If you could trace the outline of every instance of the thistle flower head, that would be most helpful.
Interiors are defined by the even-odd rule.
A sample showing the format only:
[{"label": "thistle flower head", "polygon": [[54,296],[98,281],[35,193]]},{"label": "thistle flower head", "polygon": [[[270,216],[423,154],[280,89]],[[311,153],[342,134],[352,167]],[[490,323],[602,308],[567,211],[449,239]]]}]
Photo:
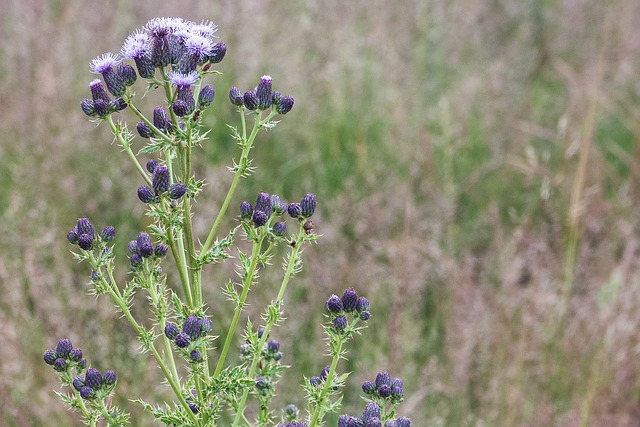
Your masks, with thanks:
[{"label": "thistle flower head", "polygon": [[198,349],[193,349],[190,354],[190,358],[191,362],[196,363],[202,362],[203,361],[203,357],[201,353]]},{"label": "thistle flower head", "polygon": [[136,126],[136,129],[139,135],[143,138],[149,138],[155,135],[153,131],[149,125],[143,121],[139,121]]},{"label": "thistle flower head", "polygon": [[[210,37],[201,34],[197,32],[189,31],[184,41],[185,53],[196,57],[200,60],[205,59],[211,52],[213,48],[213,44]],[[193,31],[193,28],[189,29]]]},{"label": "thistle flower head", "polygon": [[172,184],[171,184],[169,188],[168,193],[169,198],[173,199],[175,200],[180,198],[186,193],[187,189],[187,187],[185,183],[181,182],[177,182]]},{"label": "thistle flower head", "polygon": [[380,371],[377,375],[375,379],[375,383],[377,388],[379,388],[383,385],[391,386],[391,377],[389,373],[385,371]]},{"label": "thistle flower head", "polygon": [[231,102],[231,103],[237,106],[242,106],[244,103],[244,96],[240,89],[237,87],[232,87],[229,92],[229,98]]},{"label": "thistle flower head", "polygon": [[104,227],[101,232],[101,236],[102,240],[106,242],[110,242],[114,239],[116,234],[116,230],[115,227],[109,225]]},{"label": "thistle flower head", "polygon": [[288,419],[292,420],[298,417],[299,413],[299,411],[298,407],[294,404],[288,404],[284,409],[285,414]]},{"label": "thistle flower head", "polygon": [[199,75],[196,71],[192,71],[187,73],[182,73],[173,71],[169,73],[169,79],[171,83],[175,85],[179,88],[188,88],[194,84],[195,84],[199,77]]},{"label": "thistle flower head", "polygon": [[98,369],[91,367],[93,368],[89,368],[85,374],[85,378],[84,380],[85,384],[95,390],[100,388],[102,386],[103,380],[102,374],[100,373]]},{"label": "thistle flower head", "polygon": [[82,111],[88,116],[92,117],[96,114],[93,100],[91,99],[85,98],[80,103]]},{"label": "thistle flower head", "polygon": [[150,48],[151,38],[148,32],[139,29],[127,37],[121,49],[120,54],[126,59],[133,60],[149,56],[150,52]]},{"label": "thistle flower head", "polygon": [[136,240],[138,253],[143,257],[148,257],[152,256],[154,252],[153,249],[153,243],[151,238],[148,233],[144,232],[139,232]]},{"label": "thistle flower head", "polygon": [[259,105],[259,101],[256,90],[252,89],[244,93],[243,99],[244,105],[247,109],[252,111],[257,109]]},{"label": "thistle flower head", "polygon": [[256,227],[260,227],[266,224],[268,219],[268,217],[266,213],[260,210],[254,210],[252,218],[253,222]]},{"label": "thistle flower head", "polygon": [[286,225],[283,221],[278,221],[273,225],[272,230],[273,234],[276,236],[281,237],[285,235],[286,231]]},{"label": "thistle flower head", "polygon": [[167,165],[163,164],[158,164],[155,168],[152,175],[152,186],[156,193],[157,194],[161,194],[165,192],[169,189],[170,185],[170,174]]},{"label": "thistle flower head", "polygon": [[358,297],[356,305],[356,310],[360,313],[364,311],[368,311],[370,306],[369,301],[366,297]]},{"label": "thistle flower head", "polygon": [[256,93],[258,100],[258,108],[264,110],[270,108],[272,104],[272,78],[268,75],[262,76],[258,85],[256,89]]},{"label": "thistle flower head", "polygon": [[68,357],[70,353],[73,348],[73,346],[70,340],[65,338],[60,340],[57,344],[55,348],[55,352],[57,356],[57,357],[61,357],[64,358]]},{"label": "thistle flower head", "polygon": [[76,376],[72,381],[72,386],[78,391],[80,391],[85,384],[83,378],[80,376]]},{"label": "thistle flower head", "polygon": [[369,380],[363,382],[362,387],[363,392],[368,395],[370,395],[376,392],[376,386],[374,382]]},{"label": "thistle flower head", "polygon": [[178,334],[175,338],[175,342],[177,347],[181,348],[185,348],[189,346],[190,342],[190,340],[189,336],[186,332],[182,331],[178,333]]},{"label": "thistle flower head", "polygon": [[95,395],[93,388],[89,386],[85,385],[80,390],[80,394],[83,399],[88,400],[92,399]]},{"label": "thistle flower head", "polygon": [[271,202],[271,206],[274,214],[278,215],[282,215],[286,210],[287,206],[286,203],[282,202],[280,198],[277,194],[272,194],[270,197]]},{"label": "thistle flower head", "polygon": [[364,427],[382,427],[382,423],[379,417],[371,417],[364,423]]},{"label": "thistle flower head", "polygon": [[157,257],[164,257],[167,253],[170,247],[166,244],[161,242],[155,245],[154,251],[154,255]]},{"label": "thistle flower head", "polygon": [[294,202],[289,204],[287,209],[288,213],[292,218],[296,219],[301,217],[302,210],[300,204],[296,202]]},{"label": "thistle flower head", "polygon": [[207,20],[203,20],[200,24],[192,23],[189,27],[189,32],[205,37],[210,38],[214,38],[217,30],[217,25],[212,22]]},{"label": "thistle flower head", "polygon": [[240,215],[241,219],[246,220],[251,218],[253,213],[253,208],[250,202],[246,201],[242,201],[240,205]]},{"label": "thistle flower head", "polygon": [[348,288],[344,293],[342,297],[342,304],[343,302],[344,311],[349,312],[353,312],[357,306],[358,296],[354,288]]},{"label": "thistle flower head", "polygon": [[267,343],[267,351],[273,353],[279,352],[278,351],[280,347],[280,343],[278,341],[274,340],[269,340]]},{"label": "thistle flower head", "polygon": [[208,317],[204,317],[199,319],[200,325],[200,332],[201,336],[205,336],[208,332],[212,331],[213,327],[212,321]]},{"label": "thistle flower head", "polygon": [[198,338],[200,335],[201,329],[200,319],[199,321],[198,317],[192,314],[187,317],[184,322],[182,329],[182,331],[186,333],[192,340]]},{"label": "thistle flower head", "polygon": [[97,57],[91,61],[90,67],[92,72],[98,74],[103,74],[112,70],[120,63],[120,61],[117,55],[110,52],[104,54]]},{"label": "thistle flower head", "polygon": [[[158,160],[154,159],[150,159],[146,164],[146,169],[152,174],[155,169],[155,167],[159,164]],[[158,108],[157,106],[156,108]]]},{"label": "thistle flower head", "polygon": [[208,56],[208,60],[212,63],[218,63],[222,61],[226,54],[227,46],[224,42],[219,42],[214,44],[212,49]]},{"label": "thistle flower head", "polygon": [[343,308],[343,303],[341,299],[341,298],[334,294],[329,297],[325,304],[325,308],[330,312],[336,314],[342,312]]},{"label": "thistle flower head", "polygon": [[103,383],[106,385],[112,385],[116,383],[117,377],[116,372],[113,370],[107,370],[104,372],[103,379]]},{"label": "thistle flower head", "polygon": [[81,349],[75,348],[74,348],[70,351],[69,356],[68,356],[71,361],[78,362],[81,360],[83,355]]},{"label": "thistle flower head", "polygon": [[376,402],[368,402],[365,407],[362,414],[362,419],[365,423],[369,420],[373,418],[377,418],[379,419],[381,414],[380,407]]},{"label": "thistle flower head", "polygon": [[179,326],[174,323],[167,323],[164,329],[165,336],[171,340],[175,339],[179,332]]},{"label": "thistle flower head", "polygon": [[271,216],[273,210],[271,202],[271,197],[268,193],[264,192],[260,192],[257,197],[255,205],[255,210],[264,212],[267,217]]},{"label": "thistle flower head", "polygon": [[395,427],[410,427],[411,425],[410,419],[405,417],[400,417],[395,420]]},{"label": "thistle flower head", "polygon": [[53,365],[56,359],[57,359],[57,355],[55,350],[48,349],[44,351],[43,357],[44,361],[49,365]]},{"label": "thistle flower head", "polygon": [[87,234],[92,236],[95,235],[95,229],[93,225],[89,219],[85,217],[81,217],[77,220],[76,227],[77,233],[78,235]]},{"label": "thistle flower head", "polygon": [[307,193],[302,199],[300,203],[301,211],[301,216],[305,218],[311,217],[315,211],[316,207],[316,196],[311,193]]},{"label": "thistle flower head", "polygon": [[62,372],[65,371],[68,365],[68,361],[64,358],[63,357],[59,357],[57,358],[56,358],[53,364],[54,370],[58,372]]},{"label": "thistle flower head", "polygon": [[282,115],[286,114],[292,110],[294,103],[294,98],[290,96],[286,95],[284,96],[279,97],[276,103],[276,111],[277,113]]},{"label": "thistle flower head", "polygon": [[341,315],[338,315],[333,321],[333,325],[335,330],[339,332],[341,332],[345,330],[348,325],[348,322],[345,316]]},{"label": "thistle flower head", "polygon": [[201,88],[198,98],[198,104],[200,108],[208,107],[213,101],[215,97],[215,91],[212,85],[207,85]]},{"label": "thistle flower head", "polygon": [[[153,122],[154,126],[160,130],[165,131],[170,130],[171,122],[169,118],[168,114],[165,109],[161,106],[156,106],[153,111]],[[152,172],[152,170],[149,171]]]}]

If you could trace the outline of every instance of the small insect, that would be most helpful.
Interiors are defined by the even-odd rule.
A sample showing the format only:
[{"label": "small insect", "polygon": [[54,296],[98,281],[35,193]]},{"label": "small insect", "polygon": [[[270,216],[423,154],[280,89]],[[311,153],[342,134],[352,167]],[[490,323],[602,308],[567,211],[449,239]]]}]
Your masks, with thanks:
[{"label": "small insect", "polygon": [[293,240],[289,243],[292,248],[295,248],[297,243],[295,240]]},{"label": "small insect", "polygon": [[314,227],[314,223],[310,220],[307,220],[303,226],[304,229],[306,234],[309,235],[313,232]]},{"label": "small insect", "polygon": [[198,110],[194,113],[193,118],[194,123],[196,121],[197,121],[200,115],[201,111],[199,110]]}]

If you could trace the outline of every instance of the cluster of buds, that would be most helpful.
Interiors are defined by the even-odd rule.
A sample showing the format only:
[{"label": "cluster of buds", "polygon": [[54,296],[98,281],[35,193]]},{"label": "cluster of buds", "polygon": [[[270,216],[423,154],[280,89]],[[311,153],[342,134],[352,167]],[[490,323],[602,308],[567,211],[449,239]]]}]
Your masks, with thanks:
[{"label": "cluster of buds", "polygon": [[338,333],[344,333],[348,326],[348,321],[346,315],[350,314],[360,320],[367,321],[370,317],[369,306],[369,302],[366,297],[358,296],[357,292],[352,288],[348,288],[341,298],[334,294],[329,297],[325,304],[325,309],[329,312],[332,322],[332,330]]},{"label": "cluster of buds", "polygon": [[72,230],[67,233],[67,238],[70,243],[78,245],[82,249],[88,251],[93,249],[98,239],[104,242],[111,242],[115,237],[116,232],[114,226],[108,226],[104,227],[100,234],[96,233],[95,228],[89,219],[85,217],[82,217],[78,219],[76,224]]},{"label": "cluster of buds", "polygon": [[308,380],[311,385],[316,387],[321,385],[322,383],[326,381],[328,374],[330,370],[330,365],[329,367],[328,365],[323,368],[318,376],[313,376]]},{"label": "cluster of buds", "polygon": [[[190,345],[199,338],[207,335],[212,330],[213,326],[211,320],[206,317],[201,317],[191,314],[184,321],[181,330],[176,323],[167,323],[164,330],[166,337],[173,341],[178,348],[188,350]],[[199,349],[195,348],[188,352],[191,363],[198,363],[203,361],[203,355]]]},{"label": "cluster of buds", "polygon": [[138,197],[143,203],[159,203],[161,195],[166,194],[172,200],[180,199],[187,191],[187,187],[185,183],[181,182],[177,182],[171,183],[170,171],[165,164],[161,164],[156,160],[151,160],[147,162],[146,167],[151,174],[152,188],[144,185],[138,187],[137,191]]},{"label": "cluster of buds", "polygon": [[115,371],[111,370],[106,370],[103,375],[97,368],[89,368],[86,372],[84,376],[76,376],[72,382],[73,387],[78,391],[83,399],[90,400],[102,395],[106,396],[112,391],[115,386],[117,378]]},{"label": "cluster of buds", "polygon": [[85,369],[87,361],[83,356],[82,352],[79,348],[74,348],[70,340],[65,338],[66,339],[61,339],[53,350],[49,349],[45,350],[43,357],[44,361],[49,365],[53,366],[54,370],[58,372],[65,372],[70,367],[74,365],[79,372]]},{"label": "cluster of buds", "polygon": [[365,381],[362,386],[363,392],[372,398],[376,399],[379,398],[386,400],[393,404],[401,403],[404,394],[403,387],[403,383],[402,379],[392,377],[388,372],[382,371],[377,374],[375,381]]},{"label": "cluster of buds", "polygon": [[133,269],[141,266],[145,258],[155,257],[160,258],[164,257],[168,251],[169,246],[161,242],[155,244],[155,247],[149,234],[145,232],[140,232],[135,240],[131,240],[128,244],[128,250],[130,253],[130,262]]},{"label": "cluster of buds", "polygon": [[[366,405],[361,417],[356,417],[348,415],[341,415],[338,419],[338,427],[383,427],[381,419],[381,408],[376,402],[368,402]],[[400,417],[392,420],[388,420],[384,423],[384,427],[410,427],[410,420],[405,417]]]},{"label": "cluster of buds", "polygon": [[256,87],[243,93],[238,87],[232,87],[229,92],[229,98],[231,103],[239,107],[243,107],[251,111],[263,111],[271,108],[279,114],[283,115],[288,113],[293,108],[294,100],[291,96],[281,94],[280,92],[272,90],[272,78],[268,75],[263,75]]},{"label": "cluster of buds", "polygon": [[[261,227],[268,223],[271,216],[280,216],[287,212],[291,217],[305,223],[304,227],[307,234],[311,233],[314,227],[312,222],[308,219],[312,216],[316,209],[316,196],[311,193],[307,193],[300,202],[293,202],[288,204],[282,201],[278,195],[261,192],[256,198],[255,206],[246,200],[240,203],[240,219],[245,222],[253,224],[254,227]],[[286,230],[286,224],[282,221],[277,221],[272,226],[270,232],[277,237],[284,237]]]},{"label": "cluster of buds", "polygon": [[[126,101],[121,97],[117,97],[112,100],[105,89],[101,79],[94,79],[89,84],[89,86],[92,98],[86,98],[81,101],[81,110],[87,115],[91,117],[98,117],[103,118],[112,113],[120,111],[127,107]],[[132,68],[134,78],[133,81],[135,81],[135,72]],[[127,83],[134,84],[130,80],[126,80]],[[124,66],[128,64],[120,64]]]}]

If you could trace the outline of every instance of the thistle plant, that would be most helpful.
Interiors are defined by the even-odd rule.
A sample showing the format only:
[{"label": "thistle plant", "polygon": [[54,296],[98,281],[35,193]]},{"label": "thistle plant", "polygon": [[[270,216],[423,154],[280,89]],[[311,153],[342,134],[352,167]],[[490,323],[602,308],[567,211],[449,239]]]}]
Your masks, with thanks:
[{"label": "thistle plant", "polygon": [[[194,235],[192,205],[206,183],[194,175],[192,168],[193,152],[205,146],[208,132],[202,122],[216,95],[212,81],[227,50],[225,43],[216,39],[216,26],[207,20],[199,24],[176,18],[155,18],[127,38],[119,54],[104,53],[91,62],[91,70],[99,76],[88,83],[90,96],[80,102],[81,110],[97,124],[107,125],[125,154],[139,172],[141,183],[135,191],[152,223],[148,229],[123,238],[129,254],[124,267],[129,272],[124,283],[117,282],[114,245],[121,244],[113,226],[104,226],[99,233],[91,220],[82,215],[66,234],[77,260],[89,265],[89,292],[96,296],[106,296],[137,335],[142,355],[157,364],[172,395],[171,402],[155,403],[128,395],[129,400],[141,406],[152,417],[168,426],[218,426],[223,415],[235,426],[323,426],[326,414],[339,411],[347,372],[340,372],[339,362],[346,357],[348,342],[361,332],[370,316],[369,301],[350,287],[341,297],[332,294],[325,303],[325,330],[329,364],[317,374],[304,379],[302,386],[308,399],[305,411],[291,404],[280,411],[270,405],[285,366],[281,363],[284,350],[272,335],[284,319],[285,295],[292,278],[301,271],[303,248],[319,239],[311,219],[316,210],[316,195],[307,192],[300,200],[286,203],[278,195],[261,192],[234,209],[230,206],[241,179],[249,177],[254,170],[250,154],[259,131],[276,127],[280,118],[293,110],[294,98],[274,90],[272,77],[264,74],[251,89],[230,88],[228,107],[237,109],[239,125],[229,127],[241,153],[229,169],[234,176],[206,237]],[[86,425],[126,426],[130,415],[112,404],[112,395],[117,391],[117,372],[90,366],[82,352],[64,337],[42,357],[58,374],[65,391],[58,394],[68,406],[80,412]],[[338,426],[410,426],[407,418],[396,417],[395,406],[403,400],[402,381],[380,372],[373,383],[362,386],[367,402],[361,417],[340,415]],[[223,285],[223,292],[234,308],[230,325],[222,325],[211,315],[203,298],[202,269],[232,257],[237,260],[237,276]],[[271,265],[278,246],[285,248],[281,281],[274,298],[267,303],[257,326],[250,319],[240,325],[249,292],[258,281],[260,271]],[[137,106],[134,85],[146,84],[144,94],[159,91],[164,101],[147,113]],[[147,327],[131,310],[136,294],[146,295],[154,324]],[[223,233],[220,229],[224,216],[233,215],[238,225]],[[177,273],[176,284],[163,272],[163,263],[172,263]],[[232,351],[240,352],[239,364],[229,364],[227,358]],[[247,241],[251,248],[247,253],[236,244],[239,238]],[[131,127],[124,118],[127,110],[136,120]],[[215,360],[210,356],[215,345],[220,349]]]}]

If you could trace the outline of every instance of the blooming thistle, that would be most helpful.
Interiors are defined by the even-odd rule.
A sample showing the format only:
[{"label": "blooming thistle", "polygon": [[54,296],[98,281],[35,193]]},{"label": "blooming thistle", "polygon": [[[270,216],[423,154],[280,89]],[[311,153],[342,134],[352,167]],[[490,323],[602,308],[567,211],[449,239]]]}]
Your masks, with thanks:
[{"label": "blooming thistle", "polygon": [[172,107],[177,116],[182,117],[188,115],[194,111],[195,107],[195,102],[191,88],[192,85],[195,84],[199,77],[199,75],[195,70],[187,73],[173,72],[169,73],[170,82],[177,86],[177,95]]},{"label": "blooming thistle", "polygon": [[154,77],[155,68],[151,58],[151,37],[145,30],[137,30],[126,39],[123,45],[120,53],[125,59],[134,60],[139,74],[141,77],[149,79]]}]

